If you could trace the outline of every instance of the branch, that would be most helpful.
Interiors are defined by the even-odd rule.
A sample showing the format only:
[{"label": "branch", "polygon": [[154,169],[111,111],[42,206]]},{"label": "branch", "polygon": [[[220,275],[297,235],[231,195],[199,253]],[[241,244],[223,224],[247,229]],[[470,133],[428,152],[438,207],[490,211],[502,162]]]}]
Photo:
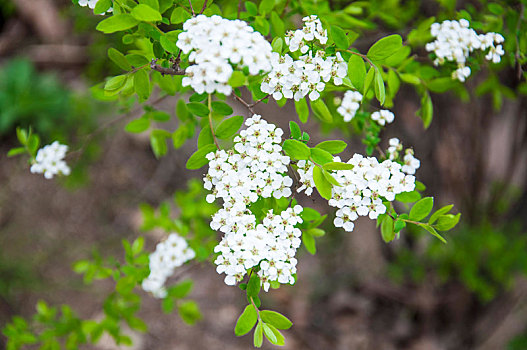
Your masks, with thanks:
[{"label": "branch", "polygon": [[208,0],[205,0],[201,10],[200,10],[199,14],[202,14],[204,11],[206,9]]},{"label": "branch", "polygon": [[240,97],[238,96],[234,93],[233,95],[236,100],[237,100],[247,108],[252,114],[256,114],[252,107],[254,106],[254,104],[252,105],[248,103]]},{"label": "branch", "polygon": [[218,150],[220,150],[221,149],[218,143],[216,136],[214,132],[212,121],[212,108],[211,104],[212,100],[211,94],[209,94],[208,97],[208,103],[209,113],[208,117],[211,133],[213,137],[214,142]]},{"label": "branch", "polygon": [[196,15],[194,10],[193,7],[191,0],[188,0],[192,13],[192,14],[195,18]]},{"label": "branch", "polygon": [[174,68],[169,68],[163,67],[157,64],[157,59],[152,59],[150,66],[151,69],[159,72],[163,75],[184,75],[186,74],[185,70],[182,70],[178,68],[180,67]]}]

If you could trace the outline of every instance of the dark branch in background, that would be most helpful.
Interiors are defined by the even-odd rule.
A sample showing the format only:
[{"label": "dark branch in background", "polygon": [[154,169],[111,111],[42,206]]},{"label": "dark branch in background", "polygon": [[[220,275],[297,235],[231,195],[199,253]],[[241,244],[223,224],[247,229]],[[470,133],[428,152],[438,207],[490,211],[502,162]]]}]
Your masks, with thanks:
[{"label": "dark branch in background", "polygon": [[[177,64],[175,68],[169,68],[163,67],[157,64],[157,59],[152,59],[150,66],[151,69],[159,72],[164,75],[184,75],[186,74],[185,70],[180,69]],[[178,54],[178,58],[179,60],[179,56]]]}]

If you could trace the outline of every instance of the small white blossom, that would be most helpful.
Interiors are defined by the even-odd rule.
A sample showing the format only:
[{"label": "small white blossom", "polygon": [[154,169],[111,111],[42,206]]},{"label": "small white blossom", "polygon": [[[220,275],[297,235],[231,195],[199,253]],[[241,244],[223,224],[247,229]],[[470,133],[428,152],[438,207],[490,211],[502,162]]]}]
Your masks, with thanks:
[{"label": "small white blossom", "polygon": [[50,179],[59,174],[66,175],[66,176],[70,174],[70,169],[64,160],[68,147],[67,145],[63,145],[56,141],[51,144],[44,147],[38,150],[35,160],[30,169],[32,173],[42,173],[46,179]]},{"label": "small white blossom", "polygon": [[208,93],[219,92],[230,96],[232,88],[227,83],[234,70],[247,67],[251,75],[255,75],[271,71],[271,54],[272,48],[268,41],[245,22],[240,20],[228,20],[216,15],[209,17],[202,14],[187,20],[183,25],[184,32],[180,33],[176,44],[185,54],[189,54],[189,62],[194,63],[186,69],[186,75],[182,80],[183,86],[190,86],[198,93]]},{"label": "small white blossom", "polygon": [[394,114],[391,111],[387,110],[381,110],[379,111],[373,112],[371,115],[371,119],[377,122],[379,125],[383,126],[385,125],[393,122],[395,118]]},{"label": "small white blossom", "polygon": [[360,103],[362,100],[362,94],[357,91],[348,90],[345,94],[341,104],[337,109],[337,112],[342,115],[345,122],[351,121],[360,107]]},{"label": "small white blossom", "polygon": [[157,244],[155,251],[150,254],[149,261],[150,274],[147,278],[143,280],[142,285],[143,290],[151,293],[157,298],[165,298],[167,293],[164,285],[167,279],[173,274],[175,269],[195,257],[195,253],[193,249],[189,247],[185,239],[180,236],[176,233],[171,233],[166,240]]},{"label": "small white blossom", "polygon": [[[78,3],[80,6],[85,7],[87,6],[88,7],[93,10],[97,4],[100,0],[79,0]],[[113,8],[110,7],[106,12],[109,13],[113,12]],[[103,12],[101,15],[104,14]]]},{"label": "small white blossom", "polygon": [[499,63],[504,53],[503,46],[498,44],[503,43],[504,39],[502,35],[497,33],[491,32],[478,35],[473,29],[469,28],[470,24],[467,20],[463,19],[458,21],[452,20],[447,20],[440,23],[433,23],[431,27],[431,33],[435,40],[426,45],[426,50],[434,53],[436,57],[434,65],[442,65],[447,61],[456,62],[458,67],[452,74],[452,78],[464,82],[471,74],[470,68],[466,66],[466,62],[470,54],[475,50],[489,50],[485,57],[486,59],[495,63]]}]

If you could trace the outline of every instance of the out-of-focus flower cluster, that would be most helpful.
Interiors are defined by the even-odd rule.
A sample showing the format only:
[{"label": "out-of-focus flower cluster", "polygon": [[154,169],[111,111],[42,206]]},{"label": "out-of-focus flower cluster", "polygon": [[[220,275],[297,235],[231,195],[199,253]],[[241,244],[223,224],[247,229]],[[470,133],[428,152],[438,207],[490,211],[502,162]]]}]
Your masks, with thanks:
[{"label": "out-of-focus flower cluster", "polygon": [[357,91],[349,90],[345,92],[341,105],[337,108],[337,112],[342,115],[345,122],[350,122],[354,117],[356,113],[360,107],[360,103],[363,97],[361,93]]},{"label": "out-of-focus flower cluster", "polygon": [[434,62],[435,65],[442,65],[447,61],[451,61],[457,63],[458,67],[452,74],[452,78],[463,82],[470,76],[471,72],[470,68],[466,64],[467,60],[471,52],[475,50],[488,51],[485,57],[486,59],[495,63],[499,63],[504,52],[502,45],[504,39],[502,35],[498,33],[491,32],[483,34],[477,34],[474,30],[469,27],[470,23],[465,18],[458,21],[454,20],[447,20],[440,23],[433,23],[431,27],[431,33],[435,40],[426,45],[426,50],[435,54],[436,58]]},{"label": "out-of-focus flower cluster", "polygon": [[291,52],[301,51],[302,55],[297,60],[287,54],[282,56],[274,52],[271,60],[272,70],[264,79],[261,85],[261,90],[266,93],[271,94],[276,101],[282,98],[299,100],[307,96],[312,100],[317,100],[329,81],[336,85],[342,85],[344,79],[347,75],[347,64],[338,52],[335,56],[327,56],[323,50],[315,51],[311,48],[316,41],[323,46],[327,41],[327,31],[323,29],[320,21],[315,15],[303,18],[304,28],[286,34],[286,42]]},{"label": "out-of-focus flower cluster", "polygon": [[143,290],[151,293],[157,298],[165,298],[167,294],[164,284],[169,277],[173,274],[175,269],[195,257],[195,253],[193,249],[189,247],[187,241],[176,233],[171,233],[166,240],[157,244],[156,249],[150,256],[149,264],[150,270],[149,276],[143,280],[142,285]]},{"label": "out-of-focus flower cluster", "polygon": [[184,32],[180,33],[176,44],[184,54],[189,54],[189,62],[194,63],[186,69],[186,75],[182,81],[183,86],[191,86],[197,93],[212,93],[216,91],[228,95],[232,90],[228,82],[234,70],[247,67],[251,75],[256,75],[262,72],[267,72],[271,70],[271,46],[268,41],[245,22],[240,20],[228,20],[216,15],[209,17],[202,14],[187,20],[183,25]]},{"label": "out-of-focus flower cluster", "polygon": [[32,173],[42,173],[46,179],[50,179],[59,174],[66,175],[70,175],[70,169],[64,159],[68,149],[68,145],[63,145],[56,141],[51,144],[44,147],[38,150],[35,160],[30,169]]}]

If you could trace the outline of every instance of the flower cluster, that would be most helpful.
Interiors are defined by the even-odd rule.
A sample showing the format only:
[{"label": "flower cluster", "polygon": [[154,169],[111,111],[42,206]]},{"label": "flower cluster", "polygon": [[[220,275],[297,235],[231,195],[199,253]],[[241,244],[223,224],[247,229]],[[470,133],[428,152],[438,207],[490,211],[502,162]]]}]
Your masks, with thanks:
[{"label": "flower cluster", "polygon": [[387,110],[379,110],[381,111],[376,111],[371,114],[371,119],[375,121],[380,125],[383,126],[385,125],[393,122],[395,118],[394,114],[391,111]]},{"label": "flower cluster", "polygon": [[316,15],[303,17],[304,27],[295,31],[287,31],[285,38],[285,43],[288,45],[291,52],[295,52],[299,50],[303,54],[307,53],[309,49],[309,43],[316,40],[322,45],[326,44],[328,39],[327,30],[324,30],[321,22]]},{"label": "flower cluster", "polygon": [[[100,0],[79,0],[78,3],[80,6],[84,7],[88,6],[89,8],[93,10],[99,1]],[[109,13],[113,12],[113,8],[110,7],[106,12]]]},{"label": "flower cluster", "polygon": [[[350,232],[354,230],[354,221],[360,216],[368,216],[371,220],[386,212],[386,207],[382,200],[393,201],[398,193],[412,191],[415,187],[415,177],[404,173],[401,165],[390,160],[386,160],[380,163],[376,158],[356,154],[346,163],[354,165],[353,170],[339,170],[331,173],[341,186],[334,186],[332,190],[332,197],[328,202],[330,206],[338,208],[334,222],[335,227],[341,227]],[[303,186],[299,188],[299,192],[305,190],[308,195],[312,192],[314,182],[312,176],[314,165],[310,162],[298,162],[300,176]],[[334,160],[340,162],[340,158],[335,156]]]},{"label": "flower cluster", "polygon": [[346,91],[341,104],[337,109],[337,112],[343,116],[345,122],[350,122],[354,117],[357,111],[360,107],[360,103],[363,97],[361,93],[357,91],[348,90]]},{"label": "flower cluster", "polygon": [[217,198],[223,199],[223,207],[214,215],[210,225],[212,229],[221,231],[225,234],[221,242],[214,250],[220,254],[215,262],[218,266],[217,272],[226,274],[225,284],[232,285],[241,280],[250,268],[257,267],[264,288],[268,290],[271,281],[277,281],[281,283],[294,283],[293,275],[296,271],[296,260],[294,256],[299,245],[301,232],[293,226],[303,221],[298,215],[302,210],[302,206],[295,206],[279,213],[268,212],[262,223],[258,223],[256,217],[248,207],[261,198],[279,198],[291,196],[292,179],[287,175],[287,166],[290,161],[289,157],[282,155],[281,138],[283,130],[264,120],[258,115],[254,115],[245,122],[248,128],[235,137],[233,149],[228,151],[220,150],[208,154],[209,170],[204,179],[204,187],[213,192],[205,199],[211,203]]},{"label": "flower cluster", "polygon": [[301,230],[294,226],[303,221],[299,215],[304,209],[298,205],[293,208],[289,208],[278,214],[273,213],[273,210],[269,210],[262,223],[256,225],[256,218],[245,209],[239,208],[238,217],[222,208],[215,217],[213,221],[215,228],[222,224],[218,221],[225,221],[219,228],[225,234],[218,246],[214,247],[216,252],[220,254],[215,261],[217,265],[217,272],[226,274],[225,281],[226,285],[233,285],[244,277],[249,269],[259,265],[258,275],[265,291],[269,290],[270,282],[274,281],[291,284],[295,283],[296,266],[297,262],[295,254],[301,243]]},{"label": "flower cluster", "polygon": [[198,93],[212,93],[216,91],[228,95],[232,92],[228,82],[234,69],[247,67],[251,75],[256,75],[263,71],[267,72],[271,70],[271,46],[261,34],[257,32],[245,22],[240,20],[228,20],[216,15],[209,17],[202,14],[187,20],[183,25],[184,32],[180,33],[176,44],[185,54],[189,54],[189,62],[194,63],[186,69],[186,75],[182,81],[183,86],[190,86]]},{"label": "flower cluster", "polygon": [[59,174],[66,175],[70,175],[70,169],[64,160],[68,147],[67,145],[63,145],[56,141],[51,144],[44,147],[38,150],[35,160],[30,169],[31,173],[43,173],[46,179],[50,179]]},{"label": "flower cluster", "polygon": [[458,66],[457,70],[452,73],[452,78],[463,82],[469,77],[471,72],[470,68],[466,66],[466,62],[471,52],[478,50],[484,51],[489,49],[485,57],[486,59],[495,63],[499,63],[504,52],[502,45],[504,39],[502,35],[497,33],[491,32],[484,34],[477,34],[473,29],[469,28],[470,23],[465,18],[458,21],[454,20],[447,20],[440,23],[434,23],[431,27],[431,33],[435,40],[426,45],[426,50],[435,53],[436,57],[434,64],[441,65],[448,61],[456,62]]},{"label": "flower cluster", "polygon": [[320,22],[316,16],[304,17],[305,24],[303,29],[289,33],[286,39],[291,53],[300,50],[303,54],[297,61],[287,54],[283,56],[273,52],[271,59],[272,70],[264,79],[261,85],[261,90],[266,93],[271,94],[276,101],[283,98],[299,100],[308,95],[311,100],[317,100],[327,84],[330,80],[336,85],[342,85],[343,81],[347,74],[347,64],[339,53],[334,56],[325,57],[325,53],[322,49],[314,53],[306,43],[317,39],[323,45],[327,40],[327,33],[323,30]]},{"label": "flower cluster", "polygon": [[150,256],[149,261],[150,273],[148,277],[142,281],[142,289],[151,293],[157,298],[166,298],[167,292],[164,286],[166,280],[173,274],[175,269],[195,257],[195,253],[193,249],[189,247],[185,239],[180,236],[176,233],[171,233],[166,240],[157,244],[156,249]]},{"label": "flower cluster", "polygon": [[[414,175],[416,171],[420,166],[420,162],[419,159],[415,158],[413,149],[407,148],[404,155],[403,160],[402,171],[407,174]],[[389,141],[389,146],[387,150],[387,155],[390,160],[399,160],[400,153],[403,149],[403,145],[398,138],[391,138]]]}]

